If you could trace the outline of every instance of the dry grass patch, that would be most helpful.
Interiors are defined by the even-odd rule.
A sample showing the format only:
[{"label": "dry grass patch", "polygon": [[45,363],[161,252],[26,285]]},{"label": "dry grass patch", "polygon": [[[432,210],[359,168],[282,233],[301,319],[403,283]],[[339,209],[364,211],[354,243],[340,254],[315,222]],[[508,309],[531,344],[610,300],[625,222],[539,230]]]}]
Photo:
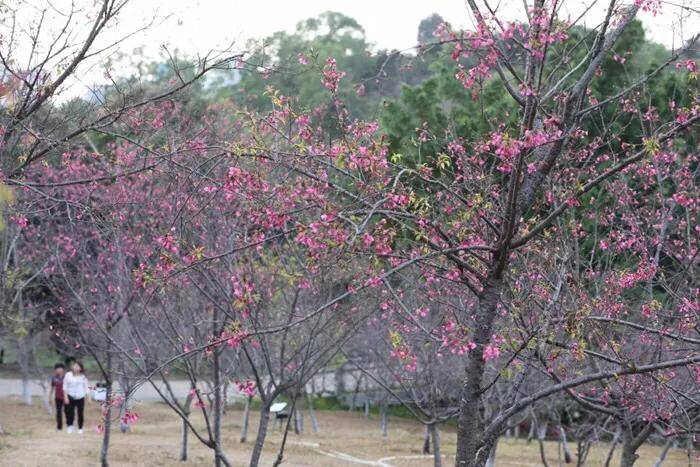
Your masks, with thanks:
[{"label": "dry grass patch", "polygon": [[[409,420],[391,418],[389,426],[389,437],[383,438],[380,434],[379,419],[375,416],[366,419],[362,414],[332,411],[317,413],[321,431],[312,434],[309,419],[305,419],[305,433],[300,436],[289,434],[284,466],[349,466],[362,464],[338,457],[349,456],[358,460],[374,462],[387,458],[384,464],[403,467],[432,465],[431,458],[420,458],[423,440],[423,430],[420,425]],[[99,457],[101,435],[94,430],[99,418],[100,407],[93,403],[87,409],[87,423],[84,436],[55,431],[52,417],[46,414],[40,402],[31,407],[23,406],[18,399],[0,399],[0,423],[7,433],[0,437],[0,466],[95,466]],[[178,462],[181,422],[165,405],[145,402],[135,407],[141,418],[129,434],[114,433],[110,453],[110,466],[212,466],[212,452],[190,435],[190,459],[186,462]],[[252,415],[248,442],[244,445],[239,442],[242,418],[242,411],[229,409],[223,425],[224,442],[227,453],[234,466],[247,465],[258,420],[257,414]],[[498,447],[497,466],[541,466],[537,443],[528,444],[522,441],[503,440]],[[268,438],[261,465],[272,465],[281,444],[281,432],[273,428]],[[451,465],[455,449],[456,437],[454,431],[448,428],[442,432],[444,465]],[[638,463],[640,467],[652,466],[660,449],[654,446],[644,446],[640,451],[641,457]],[[678,450],[670,452],[664,467],[689,466],[689,461],[685,452]],[[599,446],[592,452],[587,465],[596,466],[602,465],[607,446]],[[557,465],[557,443],[547,443],[546,449],[552,466]],[[194,423],[202,425],[201,417],[193,416]]]}]

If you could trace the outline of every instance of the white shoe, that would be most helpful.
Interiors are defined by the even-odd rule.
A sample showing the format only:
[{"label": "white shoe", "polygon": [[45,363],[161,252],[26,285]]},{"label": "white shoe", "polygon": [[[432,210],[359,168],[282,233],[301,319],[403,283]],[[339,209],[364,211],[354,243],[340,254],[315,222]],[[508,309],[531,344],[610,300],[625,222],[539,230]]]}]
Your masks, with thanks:
[{"label": "white shoe", "polygon": [[74,429],[73,430],[73,426],[68,426],[67,429],[67,433],[73,433]]},{"label": "white shoe", "polygon": [[83,429],[79,429],[78,433],[81,434],[85,433],[84,432]]}]

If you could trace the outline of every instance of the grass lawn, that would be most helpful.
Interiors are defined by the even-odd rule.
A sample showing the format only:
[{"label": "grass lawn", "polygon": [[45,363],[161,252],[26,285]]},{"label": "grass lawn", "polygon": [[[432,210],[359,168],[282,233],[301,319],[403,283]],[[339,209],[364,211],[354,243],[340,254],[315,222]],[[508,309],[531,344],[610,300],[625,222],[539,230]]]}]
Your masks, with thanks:
[{"label": "grass lawn", "polygon": [[[299,435],[289,434],[284,466],[349,466],[353,465],[430,466],[433,459],[421,457],[423,428],[410,420],[391,418],[389,424],[389,437],[383,438],[380,434],[379,418],[375,414],[366,419],[362,414],[337,411],[317,411],[320,433],[312,433],[308,415],[304,420],[305,434]],[[0,466],[96,466],[102,438],[94,429],[99,419],[100,407],[94,403],[88,406],[86,433],[82,435],[56,432],[52,417],[46,414],[39,400],[31,407],[22,405],[17,398],[0,399],[0,423],[5,431],[0,437]],[[114,433],[110,451],[110,466],[212,466],[212,453],[190,435],[190,461],[178,462],[180,431],[180,421],[164,404],[144,403],[135,407],[141,418],[129,434]],[[239,443],[242,418],[241,410],[229,410],[225,416],[223,427],[226,453],[234,466],[247,465],[257,426],[257,414],[252,415],[248,443]],[[529,444],[523,441],[502,440],[498,446],[496,466],[541,466],[536,442]],[[272,465],[281,443],[281,434],[275,427],[269,435],[261,465]],[[452,429],[446,429],[442,432],[444,465],[452,465],[456,437]],[[637,464],[641,467],[652,466],[660,449],[654,446],[643,446],[640,450],[641,457]],[[689,462],[685,452],[678,450],[669,453],[665,467],[688,466]],[[607,452],[607,445],[596,446],[586,465],[600,466]],[[557,466],[557,443],[546,444],[550,466]],[[201,417],[192,416],[198,425],[202,424]]]}]

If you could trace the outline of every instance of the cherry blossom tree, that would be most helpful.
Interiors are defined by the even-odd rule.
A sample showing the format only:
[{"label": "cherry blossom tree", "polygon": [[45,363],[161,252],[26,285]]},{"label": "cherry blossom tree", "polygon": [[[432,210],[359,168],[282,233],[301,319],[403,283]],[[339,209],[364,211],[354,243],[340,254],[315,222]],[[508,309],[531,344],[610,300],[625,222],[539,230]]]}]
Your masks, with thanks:
[{"label": "cherry blossom tree", "polygon": [[[33,269],[64,285],[57,290],[78,327],[68,338],[86,345],[100,362],[118,354],[142,380],[154,386],[197,439],[212,449],[216,465],[230,465],[220,434],[226,383],[262,398],[261,421],[249,465],[258,465],[267,434],[270,404],[285,395],[294,405],[308,382],[370,319],[381,319],[383,327],[373,335],[388,367],[419,384],[424,393],[412,401],[430,426],[457,414],[457,466],[483,466],[492,461],[499,437],[530,414],[535,421],[554,420],[563,434],[562,412],[572,406],[601,415],[589,419],[619,427],[623,467],[634,465],[637,448],[656,430],[671,436],[692,435],[700,365],[697,294],[697,125],[700,120],[697,65],[678,50],[640,76],[609,84],[602,69],[610,60],[622,66],[629,55],[618,48],[638,14],[655,14],[660,4],[646,0],[627,5],[611,0],[601,22],[591,29],[560,18],[561,1],[536,0],[523,11],[524,22],[506,21],[490,3],[468,0],[476,29],[460,32],[443,23],[435,32],[435,43],[452,55],[455,79],[480,105],[495,88],[509,100],[505,115],[481,104],[480,124],[468,134],[447,126],[437,131],[426,123],[416,129],[414,148],[393,154],[379,123],[357,119],[339,97],[346,74],[333,58],[311,65],[332,104],[310,109],[302,102],[270,87],[268,111],[248,111],[232,102],[216,103],[192,120],[168,92],[118,112],[122,119],[105,128],[89,127],[111,140],[102,151],[75,147],[44,167],[27,164],[51,152],[47,145],[19,165],[24,178],[7,180],[23,187],[24,208],[35,202],[45,214],[18,220],[36,245],[50,232],[55,240],[45,245],[49,266],[32,255]],[[166,382],[173,367],[185,372],[191,383],[190,401],[202,412],[206,427],[200,430],[189,421],[189,403],[176,400]],[[685,92],[676,98],[649,93],[658,80],[670,76]],[[459,371],[459,385],[447,396],[440,391],[450,370]],[[436,401],[445,396],[455,400],[454,411],[437,410]],[[556,411],[548,412],[541,406],[556,399]],[[102,373],[111,382],[112,369]]]},{"label": "cherry blossom tree", "polygon": [[[310,116],[296,113],[293,104],[280,99],[277,109],[260,126],[270,134],[261,158],[284,162],[330,191],[333,204],[321,208],[313,242],[303,231],[296,237],[317,257],[332,257],[327,245],[340,236],[349,254],[373,256],[373,266],[350,286],[355,293],[368,288],[381,288],[387,279],[403,270],[418,269],[414,288],[435,296],[454,293],[461,301],[453,316],[445,316],[446,341],[465,350],[466,371],[460,399],[457,465],[484,465],[498,437],[511,419],[542,399],[562,392],[573,395],[600,381],[660,381],[668,388],[678,366],[692,373],[700,358],[691,344],[698,313],[690,298],[696,290],[692,270],[697,249],[690,242],[670,240],[694,236],[695,204],[692,188],[695,159],[692,129],[699,119],[697,93],[681,105],[669,101],[662,118],[644,98],[644,84],[675,63],[693,88],[697,65],[673,53],[657,68],[616,90],[599,87],[601,62],[615,55],[615,46],[639,12],[652,15],[656,5],[645,1],[625,6],[612,1],[602,22],[574,45],[566,41],[575,24],[558,20],[558,2],[536,2],[527,10],[527,24],[504,22],[486,5],[469,2],[478,25],[476,31],[458,32],[445,26],[436,31],[440,42],[452,45],[457,79],[479,99],[481,84],[495,79],[516,105],[517,115],[506,124],[489,115],[490,130],[475,135],[448,134],[436,158],[416,164],[405,155],[389,154],[376,125],[355,120],[338,100],[335,107],[346,136],[330,142],[309,126]],[[662,221],[644,238],[630,222],[614,222],[610,234],[622,240],[613,263],[601,263],[596,251],[590,264],[572,263],[572,253],[563,243],[587,236],[594,226],[612,223],[595,203],[606,192],[627,194],[604,199],[616,218],[638,203],[648,203],[648,191],[629,175],[656,172],[659,159],[679,163],[680,179],[652,178],[646,185],[676,200],[650,209],[677,210],[685,219]],[[620,345],[609,320],[622,315],[637,318],[638,288],[655,288],[662,281],[655,251],[667,251],[678,263],[680,295],[663,305],[686,351],[678,353],[673,339],[667,339],[654,351],[637,339],[629,346]],[[482,410],[493,386],[506,375],[515,381],[513,398],[491,413]],[[552,379],[551,384],[524,395],[516,390],[536,362],[538,371]],[[322,70],[322,82],[332,95],[345,75],[330,58]],[[596,366],[569,368],[563,364],[580,355],[596,359]],[[639,127],[639,132],[621,139],[619,125]],[[419,128],[418,141],[434,139],[429,128]],[[416,357],[406,348],[399,357],[409,361]],[[668,332],[652,325],[646,332],[659,335]],[[596,290],[595,283],[602,278],[607,288]],[[621,392],[633,401],[629,387]],[[675,294],[665,289],[665,300]],[[582,54],[572,52],[585,45]]]}]

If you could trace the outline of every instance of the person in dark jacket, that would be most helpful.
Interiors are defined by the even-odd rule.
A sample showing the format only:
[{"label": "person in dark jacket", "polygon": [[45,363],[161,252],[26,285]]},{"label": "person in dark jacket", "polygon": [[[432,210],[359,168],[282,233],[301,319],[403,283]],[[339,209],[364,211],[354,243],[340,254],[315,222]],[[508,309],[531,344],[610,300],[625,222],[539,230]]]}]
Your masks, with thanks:
[{"label": "person in dark jacket", "polygon": [[65,397],[63,389],[63,383],[65,367],[62,363],[57,363],[54,367],[54,373],[51,379],[51,389],[50,387],[49,399],[53,396],[55,404],[56,416],[57,430],[62,430],[63,422],[63,414],[65,407],[64,401]]}]

